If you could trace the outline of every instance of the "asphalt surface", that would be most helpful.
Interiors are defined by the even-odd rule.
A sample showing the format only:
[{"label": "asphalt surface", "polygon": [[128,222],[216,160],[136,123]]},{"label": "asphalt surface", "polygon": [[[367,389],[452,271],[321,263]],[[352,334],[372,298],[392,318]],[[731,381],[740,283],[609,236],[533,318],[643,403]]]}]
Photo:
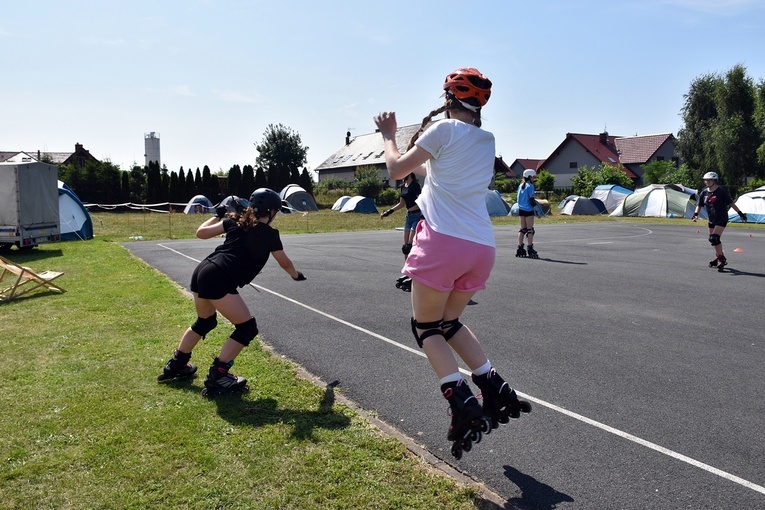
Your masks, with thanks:
[{"label": "asphalt surface", "polygon": [[[496,227],[497,260],[486,290],[477,294],[460,319],[474,331],[502,376],[535,406],[532,413],[494,430],[459,461],[452,459],[446,433],[450,419],[434,373],[418,349],[410,331],[410,295],[393,287],[402,265],[401,231],[383,231],[282,236],[286,252],[309,280],[296,283],[272,261],[242,294],[256,317],[265,342],[324,381],[338,382],[341,393],[411,438],[439,458],[487,486],[512,508],[693,509],[765,508],[765,398],[765,343],[762,314],[765,273],[765,230],[728,228],[722,237],[730,265],[722,274],[706,266],[713,255],[704,223],[686,225],[607,223],[556,224],[537,228],[538,260],[515,258],[517,227]],[[127,249],[186,288],[193,269],[221,239],[125,243]],[[257,382],[244,365],[236,372]]]}]

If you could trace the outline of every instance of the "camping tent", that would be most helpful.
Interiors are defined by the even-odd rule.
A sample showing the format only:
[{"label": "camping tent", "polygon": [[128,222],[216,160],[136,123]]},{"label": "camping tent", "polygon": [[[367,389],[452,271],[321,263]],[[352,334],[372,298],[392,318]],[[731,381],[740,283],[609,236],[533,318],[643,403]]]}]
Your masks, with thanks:
[{"label": "camping tent", "polygon": [[280,198],[287,201],[294,210],[303,212],[308,211],[318,211],[318,208],[312,196],[302,187],[296,184],[288,184],[280,193]]},{"label": "camping tent", "polygon": [[340,212],[353,212],[369,214],[376,214],[378,211],[372,199],[361,196],[355,196],[348,199],[344,204],[340,210]]},{"label": "camping tent", "polygon": [[58,186],[60,230],[60,240],[63,241],[92,239],[94,236],[93,225],[89,213],[73,190],[59,179]]},{"label": "camping tent", "polygon": [[510,212],[510,205],[504,201],[498,190],[487,190],[485,197],[485,201],[488,212],[490,216],[507,216]]},{"label": "camping tent", "polygon": [[185,214],[200,213],[209,212],[213,208],[213,204],[208,198],[203,195],[196,195],[188,202],[183,211]]},{"label": "camping tent", "polygon": [[[692,218],[697,201],[696,191],[683,185],[659,184],[653,184],[639,189],[625,197],[621,204],[609,216],[655,217],[680,218]],[[707,218],[705,209],[702,209],[698,217]]]},{"label": "camping tent", "polygon": [[[536,216],[541,218],[546,216],[545,208],[549,209],[549,202],[546,200],[541,200],[537,199],[537,204],[534,208],[536,213]],[[510,209],[510,216],[519,216],[518,212],[519,208],[518,203],[514,203]]]},{"label": "camping tent", "polygon": [[588,198],[576,195],[570,195],[563,200],[559,205],[561,209],[561,214],[566,215],[596,215],[606,213],[606,209],[603,203],[598,199]]},{"label": "camping tent", "polygon": [[614,211],[623,200],[627,196],[633,193],[633,191],[617,185],[610,184],[606,185],[597,185],[590,196],[591,200],[593,198],[600,200],[605,207],[607,212],[610,213]]},{"label": "camping tent", "polygon": [[331,210],[339,211],[341,210],[343,206],[351,197],[352,196],[344,195],[337,199],[333,205]]},{"label": "camping tent", "polygon": [[[735,203],[738,208],[747,215],[747,221],[753,223],[765,223],[765,186],[752,190],[739,196]],[[728,220],[731,222],[741,222],[743,221],[735,210],[730,208],[728,212]]]}]

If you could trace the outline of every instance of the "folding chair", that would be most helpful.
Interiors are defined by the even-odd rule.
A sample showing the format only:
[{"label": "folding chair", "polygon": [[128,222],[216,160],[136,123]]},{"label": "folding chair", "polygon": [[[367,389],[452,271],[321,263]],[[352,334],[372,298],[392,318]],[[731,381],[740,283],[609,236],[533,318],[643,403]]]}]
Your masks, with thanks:
[{"label": "folding chair", "polygon": [[59,292],[64,292],[66,290],[51,282],[64,274],[63,272],[49,271],[38,273],[27,267],[19,265],[1,256],[0,257],[0,301],[9,301],[41,287]]}]

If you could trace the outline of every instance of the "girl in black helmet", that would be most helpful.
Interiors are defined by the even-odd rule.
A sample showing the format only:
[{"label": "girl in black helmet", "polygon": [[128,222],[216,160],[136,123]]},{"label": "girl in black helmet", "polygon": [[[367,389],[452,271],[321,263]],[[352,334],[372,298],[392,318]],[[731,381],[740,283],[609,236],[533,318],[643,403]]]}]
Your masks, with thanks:
[{"label": "girl in black helmet", "polygon": [[[519,400],[515,392],[496,372],[474,334],[458,320],[474,293],[484,288],[494,263],[495,247],[493,228],[485,203],[485,194],[493,176],[495,145],[493,134],[481,129],[481,109],[487,102],[491,93],[491,81],[474,68],[460,68],[447,76],[443,87],[446,99],[442,107],[432,111],[423,121],[420,130],[413,137],[405,154],[400,153],[396,144],[397,123],[394,112],[380,112],[374,119],[383,138],[387,170],[392,178],[400,178],[412,172],[426,177],[417,202],[424,216],[417,226],[412,250],[406,260],[403,272],[412,278],[412,331],[418,344],[424,351],[441,384],[441,390],[451,409],[452,420],[446,437],[452,443],[452,454],[458,459],[485,433],[531,409],[530,404]],[[482,390],[483,410],[459,371],[455,352],[472,371],[472,381]],[[445,113],[446,118],[429,125],[432,117]]]},{"label": "girl in black helmet", "polygon": [[258,334],[257,324],[237,289],[249,284],[266,264],[271,255],[295,281],[305,280],[304,275],[296,269],[284,250],[278,231],[269,225],[279,211],[286,207],[276,192],[266,188],[261,188],[253,192],[248,203],[239,199],[233,200],[225,199],[216,209],[216,215],[207,220],[197,229],[196,236],[202,239],[209,239],[225,234],[225,241],[195,267],[190,285],[198,318],[184,333],[177,349],[159,377],[159,381],[195,375],[197,367],[189,362],[193,348],[217,325],[217,310],[234,325],[234,331],[224,344],[218,356],[214,359],[204,383],[203,395],[213,395],[224,392],[248,390],[246,378],[236,376],[229,371],[236,357]]},{"label": "girl in black helmet", "polygon": [[715,259],[709,262],[709,268],[716,267],[720,273],[727,264],[720,238],[728,223],[728,206],[732,207],[746,223],[747,219],[746,214],[739,210],[726,190],[718,185],[718,174],[714,172],[706,172],[703,177],[705,188],[701,193],[692,218],[694,222],[698,219],[698,215],[702,206],[706,207],[708,218],[709,240],[715,251]]}]

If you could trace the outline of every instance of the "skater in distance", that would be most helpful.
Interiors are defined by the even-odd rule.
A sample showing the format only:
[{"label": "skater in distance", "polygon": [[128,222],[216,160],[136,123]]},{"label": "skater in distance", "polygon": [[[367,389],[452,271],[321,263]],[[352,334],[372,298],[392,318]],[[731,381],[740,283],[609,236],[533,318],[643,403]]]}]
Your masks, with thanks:
[{"label": "skater in distance", "polygon": [[709,262],[709,268],[717,267],[719,272],[722,272],[727,263],[721,240],[721,236],[728,223],[728,206],[732,207],[736,211],[743,221],[747,223],[747,216],[735,204],[726,189],[719,186],[719,175],[715,172],[706,172],[703,177],[705,187],[699,196],[699,200],[692,217],[693,222],[697,221],[701,206],[705,207],[708,215],[709,241],[715,251],[715,259]]},{"label": "skater in distance", "polygon": [[[426,178],[417,201],[423,216],[416,229],[412,249],[405,262],[403,272],[412,279],[412,309],[411,328],[418,346],[423,349],[440,382],[442,394],[451,408],[452,419],[446,437],[452,442],[452,454],[458,459],[481,439],[481,435],[531,409],[530,403],[519,401],[516,394],[494,369],[474,333],[460,322],[460,316],[475,292],[484,289],[495,260],[495,242],[492,225],[485,204],[485,194],[492,178],[495,153],[495,136],[481,128],[481,110],[491,95],[492,82],[475,68],[460,68],[447,75],[443,85],[445,103],[425,116],[418,132],[413,136],[405,153],[401,154],[396,144],[397,121],[394,112],[381,112],[373,118],[383,138],[387,170],[392,178],[399,179],[413,172]],[[472,372],[472,379],[483,395],[483,409],[460,373],[454,352],[462,359]],[[425,129],[433,118],[442,113],[446,116]]]},{"label": "skater in distance", "polygon": [[[393,207],[381,213],[381,219],[393,214],[397,210],[402,209],[406,209],[406,215],[404,229],[404,243],[402,246],[402,250],[405,260],[412,248],[412,242],[416,227],[422,216],[420,209],[416,202],[421,192],[421,187],[415,173],[411,173],[404,177],[403,183],[400,189],[400,198],[398,203]],[[404,275],[399,277],[395,286],[407,292],[411,291],[411,280],[408,276]]]},{"label": "skater in distance", "polygon": [[[518,236],[518,245],[516,257],[526,258],[527,256],[534,259],[538,259],[538,253],[534,248],[533,244],[535,231],[534,226],[534,221],[536,213],[537,202],[535,198],[535,188],[534,184],[537,177],[536,171],[532,169],[526,169],[523,173],[523,181],[519,186],[517,193],[518,212],[520,220],[520,228]],[[524,235],[528,243],[528,253],[524,247]]]},{"label": "skater in distance", "polygon": [[296,281],[306,280],[305,276],[297,270],[285,252],[278,231],[270,226],[277,214],[286,206],[275,191],[262,187],[251,194],[249,202],[230,196],[215,208],[216,214],[204,222],[195,232],[199,239],[209,239],[225,234],[225,241],[196,266],[192,274],[190,288],[193,296],[197,319],[183,334],[178,347],[158,378],[159,381],[193,376],[197,369],[189,360],[196,344],[217,326],[217,311],[234,325],[234,330],[211,365],[204,383],[203,395],[212,396],[221,393],[247,390],[247,379],[233,375],[230,370],[236,357],[258,334],[257,323],[237,289],[249,284],[264,267],[270,256]]}]

